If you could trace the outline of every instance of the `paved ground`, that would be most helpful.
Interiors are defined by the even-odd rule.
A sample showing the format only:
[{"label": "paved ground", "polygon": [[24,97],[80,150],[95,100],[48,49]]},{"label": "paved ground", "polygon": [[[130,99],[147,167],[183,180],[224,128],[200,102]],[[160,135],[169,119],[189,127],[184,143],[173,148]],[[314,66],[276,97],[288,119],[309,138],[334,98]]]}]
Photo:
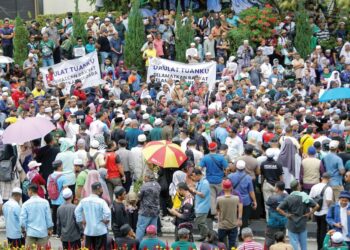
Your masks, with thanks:
[{"label": "paved ground", "polygon": [[[51,238],[50,241],[52,248],[56,250],[57,249],[62,249],[61,241],[55,238]],[[170,235],[165,235],[161,237],[161,238],[163,241],[168,242],[169,246],[174,240],[174,237]],[[309,250],[313,250],[317,249],[317,246],[315,241],[311,239],[311,241],[309,238],[308,243],[308,248]],[[0,232],[0,242],[4,242],[6,239],[5,233],[2,229]],[[264,238],[259,236],[255,239],[259,242],[263,244],[264,240]],[[199,247],[200,243],[197,242],[196,244],[199,249]]]}]

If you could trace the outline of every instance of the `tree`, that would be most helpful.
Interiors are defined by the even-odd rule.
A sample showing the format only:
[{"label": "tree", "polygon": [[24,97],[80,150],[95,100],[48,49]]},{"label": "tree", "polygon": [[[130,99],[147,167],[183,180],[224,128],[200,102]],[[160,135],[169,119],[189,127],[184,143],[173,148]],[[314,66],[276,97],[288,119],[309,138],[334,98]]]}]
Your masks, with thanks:
[{"label": "tree", "polygon": [[[104,0],[103,3],[103,10],[108,11],[112,11],[116,10],[121,11],[127,11],[128,9],[128,0]],[[92,5],[96,4],[96,0],[88,0],[89,3],[90,1],[90,5]]]},{"label": "tree", "polygon": [[145,38],[145,33],[142,15],[140,11],[139,0],[134,0],[133,2],[131,11],[128,20],[128,30],[126,34],[124,56],[126,65],[129,67],[135,66],[138,70],[142,71],[144,66],[144,62],[140,50],[144,44]]},{"label": "tree", "polygon": [[296,48],[301,57],[305,59],[306,58],[310,55],[311,51],[311,43],[312,31],[309,22],[309,17],[305,9],[304,1],[300,1],[298,5],[298,10],[296,13],[296,27],[295,46]]},{"label": "tree", "polygon": [[18,16],[17,15],[15,22],[15,26],[14,45],[14,57],[15,63],[20,64],[18,65],[23,65],[23,63],[27,58],[28,53],[27,44],[29,41],[29,34],[22,19]]},{"label": "tree", "polygon": [[191,26],[191,21],[187,20],[185,24],[182,23],[182,18],[180,6],[180,1],[179,1],[177,9],[176,22],[175,38],[176,40],[175,45],[176,57],[176,61],[182,62],[186,62],[186,51],[189,47],[190,45],[193,41],[194,35],[194,31]]},{"label": "tree", "polygon": [[75,44],[78,37],[81,37],[83,41],[83,43],[84,45],[87,41],[87,33],[84,26],[85,24],[84,20],[81,17],[79,11],[79,0],[75,0],[75,11],[73,15],[73,34],[72,36],[73,40],[73,44]]}]

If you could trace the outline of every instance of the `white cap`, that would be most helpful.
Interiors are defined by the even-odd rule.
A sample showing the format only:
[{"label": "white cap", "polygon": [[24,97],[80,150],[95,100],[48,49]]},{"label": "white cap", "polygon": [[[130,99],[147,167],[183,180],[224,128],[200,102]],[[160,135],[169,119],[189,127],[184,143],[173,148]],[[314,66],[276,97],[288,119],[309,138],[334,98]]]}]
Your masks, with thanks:
[{"label": "white cap", "polygon": [[17,193],[18,194],[22,194],[22,189],[18,187],[14,187],[12,190],[12,194]]},{"label": "white cap", "polygon": [[53,117],[54,120],[57,121],[61,118],[61,115],[58,113],[56,113]]},{"label": "white cap", "polygon": [[3,87],[2,90],[4,92],[9,90],[9,88],[7,87]]},{"label": "white cap", "polygon": [[335,140],[331,140],[329,144],[329,147],[333,149],[336,149],[338,147],[339,143],[339,141]]},{"label": "white cap", "polygon": [[245,116],[244,118],[244,122],[246,122],[246,123],[250,121],[251,120],[251,116]]},{"label": "white cap", "polygon": [[309,109],[307,109],[306,112],[306,114],[309,114],[313,112]]},{"label": "white cap", "polygon": [[214,119],[210,119],[208,122],[208,123],[210,126],[214,126],[216,124],[216,120]]},{"label": "white cap", "polygon": [[264,104],[266,104],[270,102],[270,99],[269,98],[265,98],[262,100]]},{"label": "white cap", "polygon": [[250,90],[256,90],[256,86],[252,85],[251,87],[250,85]]},{"label": "white cap", "polygon": [[105,18],[104,20],[105,22],[109,22],[111,20],[109,18]]},{"label": "white cap", "polygon": [[29,57],[34,57],[34,54],[33,53],[29,53],[28,56]]},{"label": "white cap", "polygon": [[147,139],[145,135],[144,134],[140,134],[138,137],[138,142],[145,142]]},{"label": "white cap", "polygon": [[219,89],[219,91],[226,91],[226,87],[225,86],[221,86]]},{"label": "white cap", "polygon": [[201,40],[201,38],[199,37],[195,37],[194,40]]},{"label": "white cap", "polygon": [[33,168],[43,165],[42,164],[37,162],[38,161],[33,160],[35,161],[30,161],[28,165],[29,170],[30,169],[34,169]]},{"label": "white cap", "polygon": [[191,113],[194,114],[199,114],[201,112],[197,109],[193,109]]},{"label": "white cap", "polygon": [[290,123],[291,126],[297,125],[300,123],[296,120],[292,120]]},{"label": "white cap", "polygon": [[96,17],[95,20],[100,20],[100,17]]},{"label": "white cap", "polygon": [[266,88],[268,85],[268,83],[266,82],[262,82],[260,85]]},{"label": "white cap", "polygon": [[209,56],[213,55],[210,53],[212,52],[208,52],[204,55]]},{"label": "white cap", "polygon": [[275,152],[273,148],[268,148],[266,151],[266,156],[270,158],[274,157],[275,156]]},{"label": "white cap", "polygon": [[73,160],[75,161],[73,162],[75,166],[76,165],[83,165],[83,163],[82,159],[78,158]]},{"label": "white cap", "polygon": [[50,107],[48,107],[44,109],[45,114],[46,113],[48,113],[52,112],[52,108]]},{"label": "white cap", "polygon": [[9,96],[8,92],[4,92],[3,91],[2,96]]},{"label": "white cap", "polygon": [[162,124],[162,119],[158,118],[156,120],[155,118],[154,125],[157,126],[158,126]]},{"label": "white cap", "polygon": [[63,189],[62,193],[62,197],[65,199],[69,199],[68,198],[72,197],[72,192],[70,188],[67,188]]},{"label": "white cap", "polygon": [[93,139],[90,143],[90,147],[96,149],[99,147],[99,142],[97,140]]},{"label": "white cap", "polygon": [[148,37],[146,38],[152,38],[152,35],[150,34],[146,36]]},{"label": "white cap", "polygon": [[344,240],[343,236],[341,232],[334,232],[332,236],[331,237],[332,242],[336,243],[337,244],[338,244],[344,241]]},{"label": "white cap", "polygon": [[144,120],[148,120],[150,117],[148,113],[144,113],[146,114],[143,114],[142,119]]},{"label": "white cap", "polygon": [[132,119],[130,118],[126,118],[128,119],[125,119],[124,123],[125,125],[129,125],[131,123]]},{"label": "white cap", "polygon": [[93,16],[89,16],[88,20],[89,19],[94,20],[94,17]]},{"label": "white cap", "polygon": [[243,44],[249,44],[249,40],[245,40],[244,39]]},{"label": "white cap", "polygon": [[306,109],[304,107],[300,107],[298,111],[300,112],[304,112]]},{"label": "white cap", "polygon": [[197,45],[194,43],[189,44],[192,46],[193,46]]},{"label": "white cap", "polygon": [[101,104],[106,100],[104,98],[100,98],[99,101],[100,105]]},{"label": "white cap", "polygon": [[241,160],[238,160],[236,164],[236,168],[240,170],[243,170],[244,169],[246,165],[245,161]]}]

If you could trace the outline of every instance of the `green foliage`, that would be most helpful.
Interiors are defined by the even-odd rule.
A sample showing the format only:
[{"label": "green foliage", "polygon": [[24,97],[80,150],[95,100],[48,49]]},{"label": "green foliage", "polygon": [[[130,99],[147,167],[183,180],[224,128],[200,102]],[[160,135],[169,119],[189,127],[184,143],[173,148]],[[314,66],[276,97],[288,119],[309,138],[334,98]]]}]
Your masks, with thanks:
[{"label": "green foliage", "polygon": [[306,59],[310,54],[312,51],[310,44],[311,45],[312,30],[309,24],[309,18],[308,14],[305,9],[304,5],[304,1],[300,1],[298,5],[298,10],[296,13],[296,28],[295,45],[296,49],[302,58]]},{"label": "green foliage", "polygon": [[265,8],[259,9],[255,7],[246,9],[240,13],[240,18],[244,23],[239,25],[239,29],[248,29],[251,33],[250,35],[253,42],[258,42],[263,39],[270,38],[275,32],[274,28],[278,22],[277,14],[273,12],[272,6],[267,5]]},{"label": "green foliage", "polygon": [[232,53],[230,54],[235,54],[237,51],[239,46],[242,45],[244,40],[251,40],[251,36],[253,35],[251,31],[245,28],[241,28],[237,29],[232,29],[228,34],[228,38],[230,42],[230,50]]},{"label": "green foliage", "polygon": [[124,56],[126,65],[129,67],[134,66],[141,72],[144,66],[144,62],[140,51],[145,41],[145,32],[144,28],[143,19],[139,7],[139,0],[134,0],[131,11],[129,15],[128,22],[128,30],[126,34]]},{"label": "green foliage", "polygon": [[75,44],[78,37],[81,37],[83,41],[83,43],[84,45],[87,41],[87,33],[84,26],[85,24],[86,19],[83,19],[80,14],[79,11],[79,0],[75,0],[75,11],[73,15],[73,21],[74,19],[73,26],[73,37],[72,35],[73,40],[73,44]]},{"label": "green foliage", "polygon": [[321,45],[322,49],[326,50],[327,49],[331,49],[331,50],[335,47],[337,46],[337,42],[335,37],[333,36],[331,37],[327,40],[323,40],[318,43]]},{"label": "green foliage", "polygon": [[15,22],[15,26],[14,45],[14,59],[17,64],[22,65],[25,60],[26,60],[28,52],[27,48],[27,44],[29,40],[29,34],[22,19],[18,16],[17,15]]},{"label": "green foliage", "polygon": [[176,21],[175,39],[176,39],[175,45],[176,55],[176,61],[182,62],[186,62],[186,50],[191,46],[189,45],[193,42],[194,34],[194,30],[192,29],[190,21],[186,22],[187,23],[183,25],[181,19],[182,19],[180,7],[180,2],[179,2],[177,10]]}]

